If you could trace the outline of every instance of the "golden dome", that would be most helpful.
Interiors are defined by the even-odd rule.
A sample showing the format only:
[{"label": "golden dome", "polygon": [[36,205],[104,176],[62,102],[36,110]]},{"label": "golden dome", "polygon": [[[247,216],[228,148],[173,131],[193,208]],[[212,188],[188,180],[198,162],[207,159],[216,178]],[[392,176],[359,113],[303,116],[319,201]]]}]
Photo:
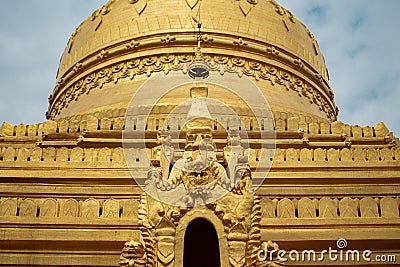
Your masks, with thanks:
[{"label": "golden dome", "polygon": [[207,61],[223,64],[233,67],[257,81],[273,109],[309,114],[319,117],[335,120],[337,115],[333,92],[330,88],[324,58],[314,37],[308,29],[287,10],[272,0],[165,0],[161,1],[147,0],[111,0],[106,4],[99,8],[74,31],[61,58],[54,91],[49,98],[48,119],[55,119],[82,113],[96,112],[107,109],[125,107],[135,90],[150,76],[180,62],[193,61],[196,44],[196,24],[192,17],[200,18],[202,25],[202,40],[203,52]]}]

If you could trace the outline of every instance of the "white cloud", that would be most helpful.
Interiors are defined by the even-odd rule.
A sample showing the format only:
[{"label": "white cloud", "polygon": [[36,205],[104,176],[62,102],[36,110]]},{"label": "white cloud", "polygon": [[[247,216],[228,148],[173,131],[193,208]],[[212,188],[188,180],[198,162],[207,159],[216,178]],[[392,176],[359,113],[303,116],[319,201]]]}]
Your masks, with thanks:
[{"label": "white cloud", "polygon": [[45,0],[39,1],[10,0],[2,2],[0,14],[0,121],[7,121],[14,124],[25,123],[37,123],[45,120],[45,113],[47,109],[47,98],[53,89],[60,56],[67,42],[70,35],[83,19],[92,13],[95,9],[106,1],[92,0],[73,0],[63,1]]},{"label": "white cloud", "polygon": [[330,73],[331,85],[335,93],[336,103],[340,109],[339,119],[347,123],[357,125],[374,125],[383,120],[388,128],[400,137],[400,114],[398,105],[400,98],[400,66],[398,48],[400,37],[397,20],[397,13],[400,8],[400,1],[396,0],[375,1],[355,0],[348,1],[342,0],[329,1],[323,0],[305,0],[301,1],[289,0],[278,1],[309,27],[316,37],[325,56]]}]

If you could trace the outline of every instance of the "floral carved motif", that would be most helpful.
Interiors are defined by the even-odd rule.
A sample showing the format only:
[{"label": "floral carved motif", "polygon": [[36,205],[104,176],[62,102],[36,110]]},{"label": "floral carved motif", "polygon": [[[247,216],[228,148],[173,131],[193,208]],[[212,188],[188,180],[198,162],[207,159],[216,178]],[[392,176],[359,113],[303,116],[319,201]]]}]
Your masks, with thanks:
[{"label": "floral carved motif", "polygon": [[147,0],[128,0],[130,4],[133,4],[138,14],[141,15],[141,14],[145,9],[147,6]]},{"label": "floral carved motif", "polygon": [[239,7],[241,10],[244,16],[247,16],[253,7],[257,4],[257,0],[250,0],[244,1],[237,0],[241,2],[239,2]]},{"label": "floral carved motif", "polygon": [[243,38],[238,38],[238,39],[233,41],[234,44],[240,47],[244,47],[248,45],[249,44],[242,39]]},{"label": "floral carved motif", "polygon": [[138,42],[133,39],[131,41],[126,47],[128,49],[134,50],[135,49],[140,45],[140,42]]},{"label": "floral carved motif", "polygon": [[99,17],[103,16],[107,14],[111,11],[111,4],[115,1],[110,1],[112,2],[102,6],[92,13],[90,20],[94,21],[97,17]]},{"label": "floral carved motif", "polygon": [[[194,60],[194,55],[189,54],[175,55],[167,55],[138,58],[119,63],[103,68],[88,75],[79,80],[64,90],[57,100],[53,96],[52,100],[56,101],[50,109],[48,115],[48,119],[53,119],[60,114],[62,109],[66,108],[73,101],[77,101],[80,96],[84,94],[89,94],[92,89],[101,88],[105,85],[112,82],[116,84],[122,79],[128,79],[132,80],[135,76],[142,75],[146,75],[149,77],[154,73],[164,71],[167,73],[169,69],[173,68],[184,69],[185,64]],[[282,69],[269,64],[243,58],[218,55],[205,55],[206,60],[214,70],[218,70],[221,74],[232,71],[252,77],[256,80],[267,80],[273,85],[281,85],[289,91],[296,91],[300,96],[305,97],[313,104],[317,105],[321,111],[324,111],[330,119],[336,119],[336,111],[318,89],[314,87],[303,79]],[[272,47],[266,51],[274,55],[280,53]],[[59,79],[55,91],[66,82],[62,79]],[[109,53],[106,51],[101,51],[97,57],[106,57]],[[240,40],[237,41],[239,46]]]},{"label": "floral carved motif", "polygon": [[175,41],[176,39],[176,37],[168,35],[166,36],[162,38],[161,37],[161,42],[167,44],[167,45]]},{"label": "floral carved motif", "polygon": [[274,0],[269,0],[270,3],[274,5],[275,9],[276,12],[282,16],[287,16],[291,22],[295,23],[297,21],[291,12],[280,5]]},{"label": "floral carved motif", "polygon": [[186,0],[187,5],[191,8],[189,9],[192,9],[198,4],[199,0]]},{"label": "floral carved motif", "polygon": [[102,6],[93,12],[91,16],[89,17],[90,21],[96,22],[95,23],[94,31],[97,31],[101,24],[102,24],[103,16],[107,15],[111,10],[112,9],[111,6],[115,1],[116,0],[111,0],[113,1],[110,1],[106,4]]}]

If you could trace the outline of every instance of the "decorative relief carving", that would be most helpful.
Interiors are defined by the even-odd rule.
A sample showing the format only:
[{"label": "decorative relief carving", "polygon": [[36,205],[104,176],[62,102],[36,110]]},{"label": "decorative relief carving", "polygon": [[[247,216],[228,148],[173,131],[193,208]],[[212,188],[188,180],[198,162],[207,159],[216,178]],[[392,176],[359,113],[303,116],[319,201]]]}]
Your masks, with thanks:
[{"label": "decorative relief carving", "polygon": [[40,217],[57,217],[57,201],[54,199],[45,199],[40,205]]},{"label": "decorative relief carving", "polygon": [[378,208],[378,202],[370,197],[366,197],[360,200],[360,207],[361,217],[369,217],[374,218],[379,217]]},{"label": "decorative relief carving", "polygon": [[[141,58],[119,63],[90,74],[75,83],[62,93],[60,97],[54,104],[47,113],[48,117],[53,119],[60,114],[62,109],[66,108],[70,102],[78,100],[79,96],[85,94],[89,94],[92,89],[98,88],[102,88],[105,84],[113,82],[116,84],[121,79],[132,79],[136,76],[144,74],[150,76],[156,72],[165,71],[167,74],[169,68],[173,68],[184,69],[184,64],[194,60],[194,55],[173,55],[169,54],[158,57]],[[237,57],[231,57],[216,55],[215,56],[205,55],[206,61],[210,63],[210,67],[221,72],[222,75],[225,72],[237,71],[258,80],[263,79],[271,82],[272,85],[279,85],[283,86],[288,90],[296,91],[300,96],[306,97],[312,103],[318,106],[320,110],[324,111],[330,119],[336,119],[336,111],[322,95],[318,90],[304,80],[281,69],[268,64]],[[237,45],[248,45],[245,41],[239,39],[235,41]],[[107,56],[107,52],[104,49],[98,56],[99,58]],[[279,52],[272,48],[270,50],[272,55],[278,55]]]},{"label": "decorative relief carving", "polygon": [[326,160],[326,152],[325,150],[321,148],[318,148],[314,150],[314,161],[318,162],[322,162]]},{"label": "decorative relief carving", "polygon": [[11,147],[7,147],[9,148],[6,148],[3,154],[3,159],[4,161],[8,161],[9,162],[14,161],[16,153],[15,148]]},{"label": "decorative relief carving", "polygon": [[287,16],[292,23],[294,23],[297,21],[291,12],[280,5],[274,0],[268,0],[270,3],[274,5],[275,9],[275,10],[279,15],[283,16]]},{"label": "decorative relief carving", "polygon": [[284,198],[278,202],[277,208],[277,212],[278,218],[295,218],[295,209],[294,205],[292,201],[286,198]]},{"label": "decorative relief carving", "polygon": [[[304,162],[311,162],[313,158],[312,150],[304,148],[305,149],[301,149],[299,155],[299,161]],[[303,140],[304,142],[304,137]]]},{"label": "decorative relief carving", "polygon": [[69,149],[65,147],[62,147],[56,150],[56,154],[55,159],[62,162],[66,162],[70,160],[69,155],[70,149]]},{"label": "decorative relief carving", "polygon": [[320,217],[325,218],[336,218],[338,217],[337,208],[338,210],[338,205],[337,200],[333,200],[329,198],[324,197],[319,201],[319,205]]},{"label": "decorative relief carving", "polygon": [[138,242],[131,240],[127,242],[126,242],[122,251],[122,253],[120,257],[120,266],[123,267],[136,267],[156,266],[154,265],[147,265],[146,255],[144,246],[143,242]]},{"label": "decorative relief carving", "polygon": [[199,0],[185,0],[187,4],[190,8],[191,9],[192,9],[198,4]]},{"label": "decorative relief carving", "polygon": [[78,62],[78,64],[77,62],[73,68],[73,72],[76,73],[80,71],[82,69],[83,65],[83,64]]},{"label": "decorative relief carving", "polygon": [[239,3],[239,7],[242,12],[244,16],[247,16],[251,10],[252,6],[249,2],[241,1]]},{"label": "decorative relief carving", "polygon": [[262,213],[261,198],[256,195],[254,195],[254,200],[251,217],[251,225],[249,235],[248,245],[248,249],[246,249],[250,252],[248,265],[251,266],[257,266],[255,265],[259,262],[258,260],[258,256],[259,248],[261,241],[261,232],[260,227],[261,225]]},{"label": "decorative relief carving", "polygon": [[14,129],[15,129],[14,125],[11,124],[6,122],[3,122],[0,128],[0,136],[13,136],[14,134]]},{"label": "decorative relief carving", "polygon": [[174,266],[169,264],[174,260],[175,256],[174,246],[175,240],[175,232],[176,232],[174,223],[164,216],[156,227],[155,234],[157,245],[157,255],[159,262],[163,266]]},{"label": "decorative relief carving", "polygon": [[24,124],[20,124],[16,126],[15,131],[16,136],[21,137],[26,135],[26,125]]},{"label": "decorative relief carving", "polygon": [[202,34],[201,37],[202,42],[204,43],[213,42],[214,40],[212,37],[207,34]]},{"label": "decorative relief carving", "polygon": [[83,149],[79,147],[76,147],[71,150],[70,159],[71,162],[82,162],[83,160]]},{"label": "decorative relief carving", "polygon": [[350,197],[344,197],[339,203],[340,216],[345,217],[358,217],[358,200],[349,198]]},{"label": "decorative relief carving", "polygon": [[21,162],[26,162],[29,156],[29,149],[25,148],[21,148],[23,149],[19,149],[17,155],[17,160]]},{"label": "decorative relief carving", "polygon": [[[246,266],[253,266],[256,261],[261,241],[260,231],[261,211],[261,206],[257,197],[249,193],[241,197],[232,193],[217,202],[204,207],[212,210],[224,224],[229,246],[229,260],[232,266],[245,266],[246,263],[251,264]],[[139,221],[142,226],[141,231],[146,253],[146,259],[150,266],[156,266],[156,262],[162,266],[170,266],[173,262],[175,257],[174,252],[175,229],[179,221],[186,213],[191,212],[191,208],[183,208],[173,207],[162,203],[145,194],[141,198],[139,210]],[[127,257],[122,255],[121,259],[125,261]],[[251,251],[250,255],[246,255],[247,251]]]},{"label": "decorative relief carving", "polygon": [[167,36],[161,38],[161,42],[167,44],[167,45],[174,42],[176,39],[176,37],[172,36],[168,34],[169,35],[165,35]]},{"label": "decorative relief carving", "polygon": [[244,16],[247,16],[253,7],[257,4],[257,0],[246,0],[248,1],[242,0],[236,0],[241,2],[239,2],[239,7],[242,12]]},{"label": "decorative relief carving", "polygon": [[389,148],[383,148],[383,150],[382,148],[380,152],[381,158],[382,160],[387,161],[392,161],[393,159],[393,151]]},{"label": "decorative relief carving", "polygon": [[229,260],[231,266],[236,267],[244,267],[246,264],[246,242],[248,238],[248,236],[246,228],[243,223],[237,223],[231,230],[229,234],[228,235],[228,243],[230,251]]},{"label": "decorative relief carving", "polygon": [[35,201],[31,199],[24,199],[20,204],[20,211],[19,216],[34,217],[36,217],[37,211],[37,205]]},{"label": "decorative relief carving", "polygon": [[[207,208],[211,210],[227,225],[226,232],[241,221],[251,219],[245,224],[252,225],[249,229],[249,239],[255,242],[259,239],[258,224],[262,218],[276,218],[275,214],[279,204],[279,212],[280,218],[338,218],[338,210],[341,218],[357,217],[370,218],[398,218],[399,198],[385,197],[381,199],[369,197],[365,197],[359,200],[346,197],[341,200],[328,198],[312,199],[305,197],[299,200],[285,198],[280,200],[265,198],[260,198],[256,196],[232,194],[220,202],[207,205]],[[100,201],[95,199],[88,199],[79,203],[73,199],[23,199],[1,198],[0,203],[0,216],[21,216],[36,217],[39,207],[39,217],[78,217],[78,211],[81,207],[81,218],[99,218]],[[121,207],[125,206],[121,213],[121,218],[139,218],[146,227],[153,228],[159,224],[164,215],[177,227],[179,220],[191,209],[166,206],[148,196],[142,196],[140,203],[136,200],[122,200],[120,205],[118,200],[110,199],[104,201],[102,218],[119,219]],[[60,214],[58,214],[58,203],[60,203]],[[377,209],[380,205],[381,215]],[[293,212],[297,206],[298,213]],[[18,202],[19,204],[19,213],[17,214]],[[316,208],[320,212],[317,217]],[[234,208],[228,206],[233,204]]]},{"label": "decorative relief carving", "polygon": [[336,162],[339,161],[339,154],[337,150],[333,148],[330,148],[327,152],[327,160],[332,162]]},{"label": "decorative relief carving", "polygon": [[107,15],[111,10],[111,6],[115,1],[116,0],[111,0],[106,4],[102,6],[93,12],[89,19],[95,23],[94,31],[97,31],[101,24],[102,24],[103,16]]},{"label": "decorative relief carving", "polygon": [[298,203],[298,214],[299,218],[314,218],[316,217],[316,213],[315,208],[316,210],[316,204],[311,199],[307,198],[301,198]]},{"label": "decorative relief carving", "polygon": [[109,53],[109,52],[103,49],[104,50],[100,50],[102,51],[97,55],[97,59],[101,60],[107,57]]},{"label": "decorative relief carving", "polygon": [[33,147],[35,148],[30,149],[29,157],[30,161],[34,162],[38,162],[41,161],[42,155],[43,151],[42,153],[42,148],[38,147]]},{"label": "decorative relief carving", "polygon": [[379,150],[373,148],[369,148],[367,152],[368,154],[368,160],[371,161],[377,161],[381,160],[380,156],[379,155]]},{"label": "decorative relief carving", "polygon": [[102,217],[109,218],[119,218],[119,203],[117,200],[113,199],[109,199],[104,202],[104,205]]},{"label": "decorative relief carving", "polygon": [[98,218],[99,216],[99,211],[100,205],[98,201],[92,198],[90,199],[88,199],[82,202],[81,213],[81,217],[86,218]]},{"label": "decorative relief carving", "polygon": [[303,69],[305,66],[305,65],[301,59],[296,59],[295,58],[294,63],[299,69]]},{"label": "decorative relief carving", "polygon": [[340,153],[341,161],[346,162],[351,162],[353,159],[352,151],[350,149],[346,148],[345,148],[340,151]]},{"label": "decorative relief carving", "polygon": [[277,203],[277,200],[272,200],[269,198],[261,198],[261,207],[262,217],[265,218],[274,218],[276,217],[275,212]]},{"label": "decorative relief carving", "polygon": [[[159,136],[159,143],[163,145],[165,152],[159,153],[159,149],[153,149],[152,161],[154,165],[150,167],[146,184],[146,192],[157,189],[157,198],[164,192],[176,193],[172,190],[182,186],[187,194],[178,194],[176,199],[168,204],[152,197],[146,193],[141,196],[138,212],[138,216],[146,254],[146,259],[150,266],[173,266],[175,258],[175,240],[176,228],[183,216],[192,214],[194,210],[203,209],[212,211],[222,224],[225,237],[228,243],[229,261],[232,266],[254,266],[261,241],[260,226],[262,208],[260,203],[260,199],[251,192],[251,173],[247,157],[249,152],[241,146],[240,135],[231,129],[228,144],[224,149],[224,159],[233,165],[228,172],[217,160],[215,152],[216,147],[212,139],[211,121],[202,119],[195,119],[190,121],[186,135],[185,150],[181,158],[174,163],[171,171],[163,167],[164,163],[169,165],[169,161],[163,162],[163,153],[166,158],[171,159],[170,148],[171,139],[165,131]],[[206,93],[205,87],[193,87],[191,96],[195,98]],[[225,194],[213,200],[213,193],[218,192],[222,187]],[[197,114],[199,106],[193,105],[189,114]],[[127,256],[121,255],[122,262],[120,266],[124,266]],[[179,202],[184,204],[175,206],[172,204]],[[169,202],[173,196],[169,195]]]},{"label": "decorative relief carving", "polygon": [[97,160],[98,162],[102,162],[107,163],[105,162],[110,162],[111,156],[111,149],[107,147],[103,147],[96,151],[97,152],[98,152],[97,156]]},{"label": "decorative relief carving", "polygon": [[126,46],[127,48],[128,49],[133,50],[137,48],[140,44],[140,42],[138,42],[133,39],[132,39],[130,43]]},{"label": "decorative relief carving", "polygon": [[16,216],[17,214],[17,199],[1,199],[0,204],[0,216]]},{"label": "decorative relief carving", "polygon": [[[111,11],[111,4],[109,3],[107,4],[102,6],[93,12],[90,18],[90,20],[94,21],[97,17],[106,15],[107,14]],[[111,3],[113,2],[115,1],[111,1]]]},{"label": "decorative relief carving", "polygon": [[80,31],[80,27],[79,27],[75,29],[70,38],[68,42],[66,50],[69,52],[67,53],[70,53],[74,43],[74,40],[76,36]]},{"label": "decorative relief carving", "polygon": [[299,152],[298,150],[293,148],[290,148],[286,150],[286,160],[290,162],[297,162],[299,159]]},{"label": "decorative relief carving", "polygon": [[355,147],[353,150],[354,156],[354,160],[356,161],[365,162],[367,158],[367,150],[364,149],[360,147]]},{"label": "decorative relief carving", "polygon": [[238,39],[233,41],[233,45],[234,44],[240,47],[244,47],[248,45],[249,44],[242,39],[243,38],[238,38]]},{"label": "decorative relief carving", "polygon": [[47,147],[43,149],[43,161],[48,162],[50,162],[55,161],[56,157],[56,149],[53,147]]},{"label": "decorative relief carving", "polygon": [[399,216],[399,200],[391,197],[385,197],[380,200],[380,205],[383,219],[384,218],[398,218]]},{"label": "decorative relief carving", "polygon": [[273,46],[269,46],[271,47],[267,47],[266,50],[267,54],[268,54],[272,55],[277,56],[279,55],[279,51]]},{"label": "decorative relief carving", "polygon": [[138,15],[141,15],[143,11],[144,11],[147,6],[147,0],[128,0],[130,4],[133,4],[135,8],[136,12],[137,10]]},{"label": "decorative relief carving", "polygon": [[122,211],[122,216],[120,217],[127,218],[136,218],[138,215],[138,209],[139,203],[137,200],[131,199],[123,202]]},{"label": "decorative relief carving", "polygon": [[112,157],[112,162],[115,163],[125,163],[125,159],[123,149],[121,148],[116,148],[113,150]]},{"label": "decorative relief carving", "polygon": [[69,199],[61,202],[60,211],[60,217],[77,217],[78,215],[78,201],[74,199]]},{"label": "decorative relief carving", "polygon": [[[79,202],[75,199],[55,199],[51,198],[39,199],[20,199],[2,198],[0,201],[0,216],[39,217],[80,217],[89,219],[98,218],[101,210],[101,200],[91,198]],[[112,199],[108,199],[104,201],[101,218],[119,219],[120,215],[120,205],[118,200]],[[138,218],[138,201],[129,199],[131,200],[121,200],[125,207],[122,211],[121,217],[126,218]],[[58,212],[58,204],[60,204],[59,215]],[[17,214],[17,207],[19,211]]]}]

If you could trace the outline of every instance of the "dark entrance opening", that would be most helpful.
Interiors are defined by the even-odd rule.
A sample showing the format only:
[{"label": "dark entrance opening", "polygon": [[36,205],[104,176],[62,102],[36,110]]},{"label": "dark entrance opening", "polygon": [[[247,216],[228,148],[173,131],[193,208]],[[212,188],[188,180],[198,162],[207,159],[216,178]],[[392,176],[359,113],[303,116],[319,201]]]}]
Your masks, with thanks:
[{"label": "dark entrance opening", "polygon": [[184,244],[184,248],[183,267],[220,267],[220,258],[218,237],[216,231],[211,223],[204,219],[194,219],[188,226],[185,233]]}]

